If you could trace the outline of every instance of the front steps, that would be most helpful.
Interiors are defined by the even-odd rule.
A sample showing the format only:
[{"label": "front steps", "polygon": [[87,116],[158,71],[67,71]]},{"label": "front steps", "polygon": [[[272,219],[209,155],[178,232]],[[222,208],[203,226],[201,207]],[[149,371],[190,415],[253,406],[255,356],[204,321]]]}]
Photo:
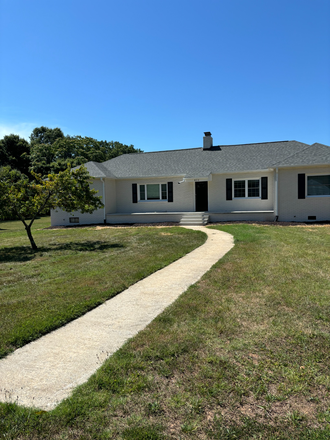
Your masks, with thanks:
[{"label": "front steps", "polygon": [[180,225],[185,226],[190,226],[203,225],[203,226],[207,224],[209,220],[209,216],[207,213],[203,212],[186,212],[188,213],[183,213],[182,217],[179,223]]}]

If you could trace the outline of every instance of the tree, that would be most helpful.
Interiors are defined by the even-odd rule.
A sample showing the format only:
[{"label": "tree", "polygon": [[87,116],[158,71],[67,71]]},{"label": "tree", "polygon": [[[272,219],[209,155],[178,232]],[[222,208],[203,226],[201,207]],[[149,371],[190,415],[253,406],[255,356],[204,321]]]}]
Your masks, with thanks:
[{"label": "tree", "polygon": [[89,161],[102,162],[106,161],[122,154],[142,152],[138,149],[135,149],[133,145],[129,146],[118,142],[99,141],[91,137],[73,136],[59,136],[55,138],[55,133],[52,137],[46,133],[46,130],[61,130],[59,129],[48,129],[42,126],[38,129],[34,129],[31,139],[31,166],[30,170],[44,175],[65,170],[68,166],[75,167],[83,164]]},{"label": "tree", "polygon": [[32,132],[30,136],[31,145],[32,144],[44,144],[51,145],[59,138],[64,138],[64,135],[61,129],[57,127],[54,129],[42,126],[40,127],[36,127]]},{"label": "tree", "polygon": [[9,214],[17,216],[23,223],[31,244],[32,249],[37,250],[37,246],[33,238],[31,230],[32,225],[36,217],[45,212],[45,210],[53,209],[57,207],[69,212],[80,211],[83,213],[91,213],[102,206],[101,197],[96,196],[97,191],[90,187],[90,177],[85,167],[81,167],[75,170],[69,168],[57,174],[49,174],[46,180],[42,179],[41,175],[33,173],[34,180],[30,181],[25,175],[16,170],[12,170],[9,166],[0,168],[0,219]]},{"label": "tree", "polygon": [[4,138],[0,140],[0,166],[10,166],[10,167],[18,170],[23,173],[27,174],[29,169],[30,163],[30,145],[24,138],[20,138],[20,136],[13,134],[4,136]]}]

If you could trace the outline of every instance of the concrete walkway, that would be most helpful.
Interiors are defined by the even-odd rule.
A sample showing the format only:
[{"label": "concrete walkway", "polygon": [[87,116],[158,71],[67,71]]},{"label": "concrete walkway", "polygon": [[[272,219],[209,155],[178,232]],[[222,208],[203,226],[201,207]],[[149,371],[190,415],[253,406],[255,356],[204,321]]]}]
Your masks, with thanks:
[{"label": "concrete walkway", "polygon": [[90,312],[61,328],[19,349],[0,361],[0,402],[16,402],[20,405],[49,410],[53,409],[59,402],[68,397],[76,386],[85,382],[102,364],[110,356],[126,342],[144,328],[159,314],[193,284],[234,246],[233,237],[227,233],[198,226],[191,226],[190,229],[200,230],[209,235],[206,243],[177,261],[147,277]]}]

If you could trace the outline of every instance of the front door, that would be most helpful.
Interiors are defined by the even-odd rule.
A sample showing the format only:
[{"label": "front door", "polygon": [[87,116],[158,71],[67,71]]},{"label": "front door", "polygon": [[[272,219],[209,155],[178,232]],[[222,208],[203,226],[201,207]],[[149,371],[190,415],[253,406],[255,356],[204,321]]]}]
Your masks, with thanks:
[{"label": "front door", "polygon": [[196,211],[208,211],[208,182],[206,181],[202,181],[200,182],[195,182],[195,191]]}]

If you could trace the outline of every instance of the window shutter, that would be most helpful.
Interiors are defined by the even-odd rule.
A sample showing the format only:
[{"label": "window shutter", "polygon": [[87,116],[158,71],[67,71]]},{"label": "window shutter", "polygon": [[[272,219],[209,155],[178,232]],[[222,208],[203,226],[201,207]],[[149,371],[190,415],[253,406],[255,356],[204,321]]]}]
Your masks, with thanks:
[{"label": "window shutter", "polygon": [[137,203],[138,199],[137,194],[137,185],[138,184],[134,183],[132,185],[132,203]]},{"label": "window shutter", "polygon": [[169,182],[167,183],[168,189],[168,202],[173,202],[173,182]]},{"label": "window shutter", "polygon": [[268,199],[268,177],[261,177],[261,199],[265,200]]},{"label": "window shutter", "polygon": [[232,200],[232,179],[228,178],[230,179],[226,179],[226,200]]},{"label": "window shutter", "polygon": [[298,174],[298,199],[305,199],[305,174]]}]

